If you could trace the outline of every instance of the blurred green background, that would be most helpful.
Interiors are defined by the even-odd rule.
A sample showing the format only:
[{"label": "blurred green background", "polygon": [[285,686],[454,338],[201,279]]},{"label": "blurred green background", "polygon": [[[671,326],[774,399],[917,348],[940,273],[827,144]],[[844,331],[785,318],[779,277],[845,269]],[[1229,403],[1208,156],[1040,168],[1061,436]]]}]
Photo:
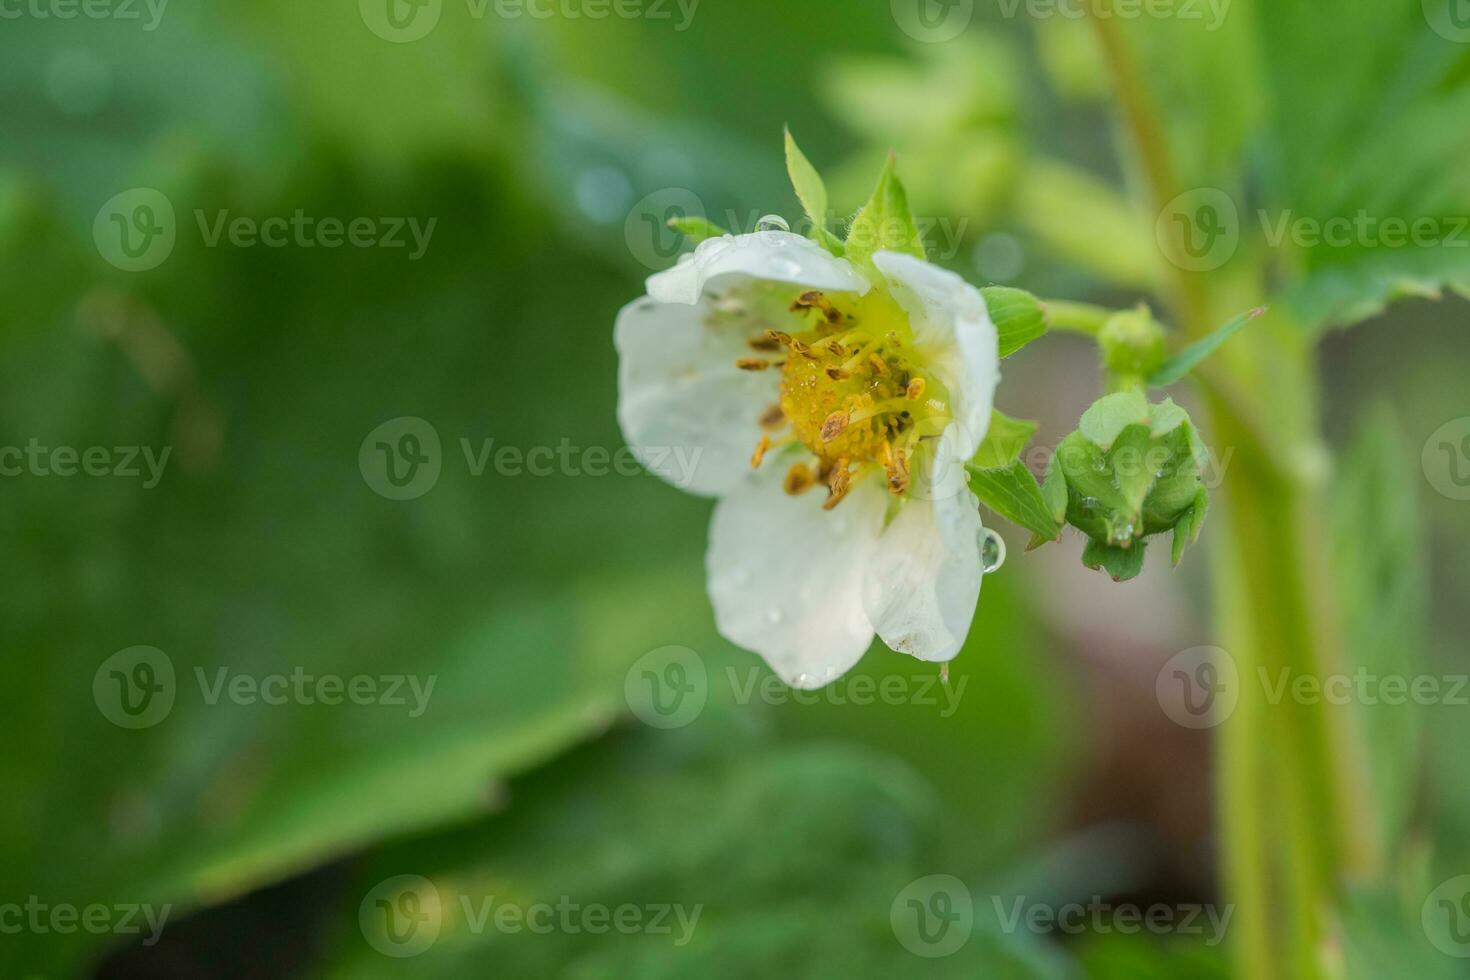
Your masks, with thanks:
[{"label": "blurred green background", "polygon": [[[896,4],[704,0],[692,10],[648,0],[640,17],[517,16],[446,0],[431,31],[403,42],[373,3],[256,0],[61,19],[18,6],[0,30],[0,445],[171,449],[161,479],[25,474],[0,479],[4,646],[0,902],[169,906],[163,937],[26,928],[0,935],[0,975],[12,977],[745,976],[1207,977],[1225,974],[1224,948],[1203,935],[1063,934],[1004,925],[1010,903],[1218,904],[1208,733],[1175,726],[1154,699],[1156,673],[1175,652],[1211,641],[1204,577],[1212,528],[1177,574],[1161,566],[1121,587],[1079,568],[1079,541],[1030,555],[1010,532],[1010,562],[986,581],[972,638],[950,673],[956,711],[914,695],[894,704],[775,703],[740,693],[765,667],[715,636],[701,562],[709,505],[641,474],[586,472],[620,450],[611,321],[680,243],[657,223],[688,201],[744,232],[765,212],[800,216],[780,160],[781,125],[790,124],[846,209],[859,204],[884,150],[893,148],[938,260],[974,280],[1123,305],[1149,295],[1159,276],[1150,222],[1123,185],[1096,53],[1080,23],[984,5],[958,37],[926,40]],[[1381,641],[1439,673],[1464,672],[1470,504],[1439,494],[1420,470],[1419,449],[1440,425],[1470,413],[1465,301],[1412,299],[1323,344],[1325,424],[1334,447],[1354,445],[1370,419],[1390,415],[1408,454],[1380,451],[1398,510],[1344,500],[1336,545],[1345,563],[1393,544],[1374,593],[1401,592]],[[1463,779],[1468,707],[1375,708],[1387,804],[1440,878],[1470,870],[1470,782]],[[1231,20],[1154,77],[1198,159],[1235,159],[1251,72],[1233,67],[1255,16],[1242,0]],[[704,906],[694,936],[477,931],[459,912],[460,895],[517,902]],[[1000,404],[1059,439],[1095,395],[1096,362],[1084,344],[1060,336],[1008,360]],[[435,221],[426,248],[212,245],[200,221],[294,215]],[[225,675],[406,676],[435,683],[426,705],[241,702],[200,690]],[[922,960],[895,938],[889,910],[906,885],[932,873],[958,876],[975,896],[974,935],[957,955]],[[358,464],[370,432],[405,416],[427,420],[441,441],[439,480],[416,500],[388,500]],[[707,671],[707,705],[687,725],[660,730],[629,709],[630,667],[667,645],[692,649]],[[359,917],[374,887],[401,874],[432,880],[445,905],[433,947],[403,959],[382,954]],[[152,268],[127,272],[93,234],[112,198],[136,188],[156,189],[173,207],[174,248]],[[105,661],[140,644],[162,651],[177,676],[171,711],[138,730],[109,720]],[[566,447],[580,467],[540,476],[472,466],[489,439],[496,448]],[[933,670],[877,646],[858,671],[919,689]],[[1443,136],[1448,163],[1402,176],[1433,184],[1463,162]],[[1254,144],[1270,170],[1301,147]],[[1365,605],[1355,629],[1370,632],[1390,614]],[[1366,17],[1338,37],[1378,36]],[[1329,85],[1305,96],[1337,111]],[[1463,44],[1445,77],[1464,79]]]}]

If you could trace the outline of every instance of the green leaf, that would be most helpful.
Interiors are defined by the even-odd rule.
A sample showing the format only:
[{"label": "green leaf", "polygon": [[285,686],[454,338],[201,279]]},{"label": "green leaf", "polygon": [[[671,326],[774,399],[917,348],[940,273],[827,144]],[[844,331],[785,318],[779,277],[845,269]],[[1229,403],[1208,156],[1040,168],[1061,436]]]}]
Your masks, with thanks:
[{"label": "green leaf", "polygon": [[1038,538],[1048,541],[1057,540],[1061,531],[1034,477],[1022,461],[1017,460],[1002,468],[984,469],[973,466],[968,467],[970,487],[983,504],[997,514],[1030,531]]},{"label": "green leaf", "polygon": [[909,254],[922,259],[925,254],[917,224],[910,210],[906,193],[896,173],[896,157],[890,153],[871,199],[856,215],[849,230],[845,245],[847,257],[855,263],[868,263],[875,252],[887,250]]},{"label": "green leaf", "polygon": [[1082,563],[1090,569],[1103,570],[1118,582],[1130,580],[1140,573],[1143,565],[1146,542],[1141,540],[1134,542],[1131,547],[1122,548],[1106,544],[1096,539],[1089,539],[1082,556]]},{"label": "green leaf", "polygon": [[727,230],[702,217],[696,216],[681,216],[670,219],[667,223],[670,228],[684,235],[696,243],[712,238],[721,237],[730,234]]},{"label": "green leaf", "polygon": [[1038,422],[1014,419],[993,408],[990,424],[986,436],[972,460],[973,465],[982,469],[993,469],[1007,466],[1017,460],[1038,427]]},{"label": "green leaf", "polygon": [[1148,380],[1149,385],[1164,386],[1180,380],[1250,321],[1264,314],[1267,310],[1263,307],[1250,310],[1236,317],[1198,341],[1168,359]]},{"label": "green leaf", "polygon": [[997,329],[1000,356],[1004,358],[1013,354],[1028,343],[1042,336],[1047,330],[1046,318],[1040,301],[1033,295],[1025,290],[999,286],[990,286],[981,289],[991,319]]}]

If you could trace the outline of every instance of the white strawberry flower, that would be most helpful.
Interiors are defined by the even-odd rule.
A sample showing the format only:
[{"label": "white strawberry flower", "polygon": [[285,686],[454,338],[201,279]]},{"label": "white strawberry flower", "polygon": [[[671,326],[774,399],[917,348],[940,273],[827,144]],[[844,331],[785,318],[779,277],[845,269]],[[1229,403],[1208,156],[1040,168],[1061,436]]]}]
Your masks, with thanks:
[{"label": "white strawberry flower", "polygon": [[[823,686],[853,667],[877,636],[893,649],[937,663],[955,658],[969,631],[981,586],[983,529],[977,500],[966,483],[965,467],[986,435],[999,376],[998,335],[981,294],[958,276],[902,251],[877,251],[857,265],[796,234],[766,231],[706,240],[675,267],[647,279],[647,294],[621,310],[614,331],[620,362],[619,419],[627,442],[650,469],[689,492],[716,498],[706,561],[709,593],[722,636],[761,655],[785,682],[801,689]],[[694,459],[692,472],[674,465]]]}]

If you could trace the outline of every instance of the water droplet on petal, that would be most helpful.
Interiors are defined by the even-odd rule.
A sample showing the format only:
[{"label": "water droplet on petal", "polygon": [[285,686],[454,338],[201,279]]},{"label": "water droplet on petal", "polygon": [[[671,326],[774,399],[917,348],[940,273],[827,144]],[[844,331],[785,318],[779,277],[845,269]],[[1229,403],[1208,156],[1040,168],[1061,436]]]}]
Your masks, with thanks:
[{"label": "water droplet on petal", "polygon": [[782,216],[775,214],[766,214],[757,221],[756,230],[762,232],[776,231],[781,232],[789,232],[790,228],[789,223]]},{"label": "water droplet on petal", "polygon": [[989,574],[998,570],[1004,563],[1006,556],[1006,546],[1004,540],[995,530],[986,528],[979,533],[979,544],[982,573]]},{"label": "water droplet on petal", "polygon": [[793,685],[799,688],[805,688],[810,686],[812,682],[812,676],[806,673],[800,673],[794,678]]}]

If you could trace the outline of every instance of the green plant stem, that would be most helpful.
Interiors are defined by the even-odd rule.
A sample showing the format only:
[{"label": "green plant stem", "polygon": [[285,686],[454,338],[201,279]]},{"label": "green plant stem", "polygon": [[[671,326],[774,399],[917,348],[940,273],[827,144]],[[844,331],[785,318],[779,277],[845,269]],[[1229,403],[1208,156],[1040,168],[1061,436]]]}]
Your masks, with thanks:
[{"label": "green plant stem", "polygon": [[1103,325],[1114,312],[1104,307],[1089,304],[1066,301],[1045,300],[1043,304],[1046,325],[1049,329],[1082,334],[1095,337],[1099,334]]},{"label": "green plant stem", "polygon": [[[1373,834],[1356,816],[1369,810],[1352,792],[1362,785],[1349,778],[1361,747],[1326,706],[1268,701],[1266,683],[1299,676],[1322,678],[1337,669],[1337,621],[1323,579],[1324,491],[1312,461],[1323,458],[1314,406],[1318,387],[1312,351],[1292,324],[1277,316],[1211,367],[1224,376],[1204,389],[1214,444],[1234,451],[1212,546],[1217,635],[1239,670],[1239,695],[1234,714],[1218,728],[1217,773],[1226,890],[1236,909],[1232,927],[1239,976],[1257,980],[1322,978],[1322,956],[1342,880],[1376,865]],[[1162,125],[1109,9],[1092,20],[1154,207],[1159,214],[1178,193]],[[1172,305],[1186,336],[1203,337],[1217,322],[1207,278],[1173,267]]]}]

